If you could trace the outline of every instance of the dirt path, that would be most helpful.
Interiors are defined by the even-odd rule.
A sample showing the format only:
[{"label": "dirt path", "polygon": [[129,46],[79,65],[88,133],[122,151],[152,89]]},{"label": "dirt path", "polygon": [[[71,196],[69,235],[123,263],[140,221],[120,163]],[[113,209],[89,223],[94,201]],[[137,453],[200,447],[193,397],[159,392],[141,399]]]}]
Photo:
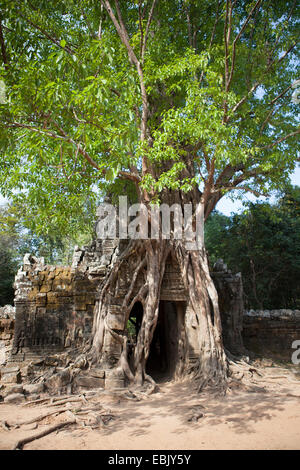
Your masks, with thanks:
[{"label": "dirt path", "polygon": [[[118,417],[102,429],[64,429],[26,445],[24,449],[46,449],[50,450],[75,449],[109,449],[113,450],[148,449],[166,450],[177,449],[300,449],[300,384],[291,384],[288,379],[280,378],[269,386],[269,390],[265,393],[235,392],[220,399],[196,394],[188,383],[167,383],[161,386],[159,392],[152,395],[149,399],[138,402],[120,400],[116,397],[106,396],[97,399],[112,410]],[[19,405],[8,405],[1,403],[0,408],[0,421],[16,422],[27,420],[44,412],[48,409],[40,406],[26,407]],[[18,439],[32,434],[37,431],[22,428],[6,431],[0,429],[0,449],[10,449]],[[40,422],[38,430],[42,430],[46,426],[68,419],[65,413],[56,417],[49,417]],[[194,406],[203,411],[203,417],[196,422],[187,422]]]}]

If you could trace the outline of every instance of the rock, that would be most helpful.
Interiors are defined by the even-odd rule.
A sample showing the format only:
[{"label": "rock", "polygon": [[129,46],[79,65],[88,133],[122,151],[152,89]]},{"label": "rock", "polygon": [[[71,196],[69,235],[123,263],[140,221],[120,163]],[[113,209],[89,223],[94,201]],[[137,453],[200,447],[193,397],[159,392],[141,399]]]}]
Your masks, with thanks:
[{"label": "rock", "polygon": [[29,401],[34,401],[40,399],[40,395],[38,394],[31,394],[29,399],[31,400]]},{"label": "rock", "polygon": [[218,259],[214,265],[213,267],[213,271],[220,272],[226,272],[227,270],[227,266],[224,262],[223,259]]},{"label": "rock", "polygon": [[39,383],[35,384],[28,384],[23,386],[23,387],[25,394],[39,394],[44,392],[44,387],[45,389],[44,383]]},{"label": "rock", "polygon": [[4,391],[1,392],[1,394],[5,397],[12,394],[23,394],[23,385],[21,384],[12,384],[14,385],[9,385],[5,387]]},{"label": "rock", "polygon": [[65,369],[61,371],[60,371],[46,380],[45,385],[47,389],[50,393],[57,393],[59,392],[71,382],[71,374],[69,369]]},{"label": "rock", "polygon": [[9,395],[4,398],[4,403],[8,403],[15,404],[21,403],[25,401],[25,397],[24,394],[18,393],[14,393]]},{"label": "rock", "polygon": [[104,388],[105,382],[103,378],[94,377],[90,376],[77,376],[75,380],[75,383],[77,386],[89,389],[96,388]]},{"label": "rock", "polygon": [[9,369],[5,371],[1,370],[1,382],[4,384],[8,384],[12,383],[17,384],[21,383],[21,374],[19,369],[17,370],[11,371],[11,369]]},{"label": "rock", "polygon": [[105,377],[105,371],[101,369],[93,368],[89,370],[89,374],[93,377],[96,377],[104,379]]},{"label": "rock", "polygon": [[123,371],[122,371],[118,369],[112,369],[105,372],[105,389],[115,389],[124,388],[125,384],[124,375]]}]

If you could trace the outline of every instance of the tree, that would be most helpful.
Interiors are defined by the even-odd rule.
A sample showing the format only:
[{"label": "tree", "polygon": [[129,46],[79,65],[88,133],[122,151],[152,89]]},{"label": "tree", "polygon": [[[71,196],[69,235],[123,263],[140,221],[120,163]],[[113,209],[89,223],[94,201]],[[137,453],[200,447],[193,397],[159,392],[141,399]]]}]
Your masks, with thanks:
[{"label": "tree", "polygon": [[216,210],[214,210],[210,215],[207,220],[205,226],[205,243],[207,251],[209,255],[209,260],[211,265],[217,262],[218,259],[224,259],[227,263],[227,256],[228,246],[230,242],[229,237],[228,231],[231,224],[231,218],[221,213]]},{"label": "tree", "polygon": [[[249,203],[243,212],[230,218],[217,213],[212,214],[207,224],[207,247],[210,255],[214,260],[221,255],[231,268],[242,273],[244,290],[247,308],[273,309],[284,308],[299,308],[299,290],[300,250],[299,235],[300,231],[299,220],[300,187],[290,187],[285,190],[276,204],[271,205],[267,203]],[[213,237],[217,232],[217,239]]]},{"label": "tree", "polygon": [[[0,39],[2,49],[3,73],[7,101],[1,107],[1,139],[4,157],[1,162],[1,190],[7,195],[17,197],[16,188],[38,209],[40,224],[45,225],[49,218],[65,227],[72,214],[79,212],[87,197],[95,202],[95,186],[102,192],[113,191],[118,179],[134,185],[138,201],[146,206],[150,225],[152,203],[191,203],[198,216],[198,249],[190,250],[183,240],[164,240],[161,233],[158,240],[131,240],[102,287],[93,330],[93,352],[95,360],[101,359],[110,295],[113,295],[120,264],[134,252],[136,263],[132,284],[141,270],[145,271],[145,283],[138,296],[145,310],[134,355],[134,370],[129,370],[124,347],[123,366],[129,377],[140,383],[151,378],[144,372],[151,342],[157,320],[160,289],[167,257],[171,254],[178,261],[198,324],[199,351],[198,377],[201,385],[225,383],[227,364],[223,346],[217,294],[210,276],[204,242],[204,222],[224,194],[234,190],[264,193],[283,183],[295,165],[297,133],[296,104],[291,100],[292,84],[296,78],[297,22],[298,7],[296,1],[227,1],[180,0],[126,1],[90,0],[49,2],[37,0],[8,2],[2,2]],[[124,311],[130,315],[132,285],[124,303]]]},{"label": "tree", "polygon": [[85,243],[90,239],[92,231],[92,227],[86,227],[86,231],[77,233],[76,238],[62,234],[56,228],[51,230],[46,227],[46,231],[36,234],[34,220],[28,216],[32,207],[29,208],[25,205],[11,204],[0,206],[0,305],[12,304],[14,299],[14,290],[13,285],[16,273],[22,262],[23,258],[26,253],[31,253],[38,257],[43,257],[46,263],[53,264],[71,264],[72,257],[75,245]]}]

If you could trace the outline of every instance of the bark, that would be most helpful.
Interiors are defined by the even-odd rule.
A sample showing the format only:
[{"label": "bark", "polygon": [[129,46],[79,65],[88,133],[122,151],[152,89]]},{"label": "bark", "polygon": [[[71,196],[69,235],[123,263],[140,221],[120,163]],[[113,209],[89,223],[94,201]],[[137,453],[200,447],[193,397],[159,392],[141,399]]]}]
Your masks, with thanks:
[{"label": "bark", "polygon": [[12,450],[22,450],[25,444],[29,443],[33,441],[41,438],[62,428],[72,424],[75,424],[75,419],[72,419],[49,427],[40,432],[33,435],[17,441],[12,448]]},{"label": "bark", "polygon": [[[158,319],[161,287],[167,259],[169,255],[178,263],[186,291],[190,300],[190,305],[196,318],[199,353],[198,361],[190,370],[187,366],[187,349],[186,332],[181,331],[179,335],[179,354],[181,363],[176,366],[175,376],[178,377],[190,371],[198,382],[200,391],[206,386],[224,387],[227,379],[227,362],[222,340],[222,334],[217,292],[209,272],[207,257],[203,242],[204,212],[204,207],[200,205],[198,210],[200,215],[200,232],[198,249],[189,250],[183,240],[165,240],[161,238],[157,240],[131,240],[110,270],[100,290],[99,300],[95,308],[92,345],[92,354],[93,362],[104,368],[111,368],[117,366],[125,375],[130,383],[141,385],[147,382],[154,383],[154,379],[146,373],[146,366],[149,355],[151,343]],[[130,272],[131,283],[123,302],[122,309],[124,313],[126,326],[133,306],[137,301],[141,302],[143,309],[143,316],[134,351],[133,360],[130,365],[128,359],[126,327],[123,332],[112,330],[108,325],[107,320],[112,299],[118,298],[119,278],[121,274],[123,264],[131,263]],[[112,364],[109,354],[105,348],[105,338],[110,335],[121,345],[122,349],[118,364]],[[138,283],[142,276],[144,281]]]}]

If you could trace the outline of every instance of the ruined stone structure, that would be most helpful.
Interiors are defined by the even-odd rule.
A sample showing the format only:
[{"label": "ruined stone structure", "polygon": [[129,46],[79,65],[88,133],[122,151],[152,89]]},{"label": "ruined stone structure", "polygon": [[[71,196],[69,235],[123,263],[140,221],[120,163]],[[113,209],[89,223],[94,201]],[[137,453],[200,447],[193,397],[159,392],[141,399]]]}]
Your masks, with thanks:
[{"label": "ruined stone structure", "polygon": [[15,308],[11,306],[7,305],[8,306],[0,307],[0,366],[6,363],[9,355],[10,354],[13,341],[15,321]]},{"label": "ruined stone structure", "polygon": [[[95,240],[90,245],[80,249],[76,246],[71,267],[45,265],[42,259],[38,259],[30,255],[25,256],[23,265],[17,273],[15,284],[16,292],[15,298],[16,320],[13,347],[9,361],[15,363],[27,362],[82,346],[90,339],[93,321],[93,311],[98,297],[99,287],[105,277],[107,270],[116,260],[126,241],[114,240]],[[196,320],[189,307],[189,302],[176,263],[171,258],[167,264],[161,291],[159,317],[152,343],[147,365],[149,373],[158,378],[162,373],[172,377],[180,374],[179,368],[187,361],[192,364],[198,354],[198,346],[195,325]],[[213,277],[219,294],[225,347],[235,353],[243,351],[241,331],[243,311],[242,284],[240,275],[233,275],[221,261],[214,266]],[[129,262],[122,267],[116,298],[111,299],[107,321],[109,329],[122,334],[127,327],[122,308],[122,302],[128,291],[132,275]],[[104,340],[104,351],[102,361],[96,374],[106,386],[121,355],[121,345],[108,330]],[[141,304],[136,302],[130,315],[132,338],[137,334],[143,313]],[[114,377],[110,379],[120,386],[125,382],[123,377]],[[137,290],[143,278],[136,285]]]},{"label": "ruined stone structure", "polygon": [[243,339],[246,348],[251,351],[262,356],[282,359],[290,362],[294,350],[292,346],[294,341],[300,341],[300,310],[296,310],[280,309],[281,310],[250,311],[245,313],[243,319]]}]

